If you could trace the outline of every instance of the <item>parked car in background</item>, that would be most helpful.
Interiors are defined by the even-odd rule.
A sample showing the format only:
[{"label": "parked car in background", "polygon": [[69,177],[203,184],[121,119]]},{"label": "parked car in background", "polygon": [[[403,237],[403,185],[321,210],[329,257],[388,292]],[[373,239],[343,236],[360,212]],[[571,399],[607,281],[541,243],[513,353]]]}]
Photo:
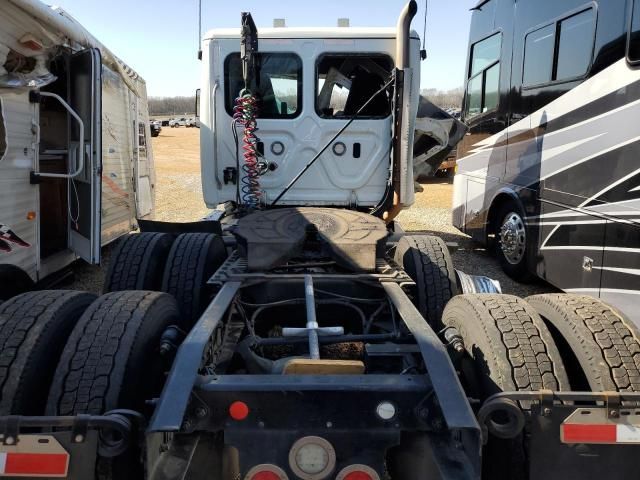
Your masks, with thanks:
[{"label": "parked car in background", "polygon": [[199,118],[192,117],[187,120],[186,125],[188,127],[193,127],[200,128],[200,122]]},{"label": "parked car in background", "polygon": [[160,133],[162,129],[161,126],[161,121],[151,120],[150,123],[150,132],[152,137],[157,137]]},{"label": "parked car in background", "polygon": [[169,124],[171,128],[183,126],[187,126],[187,118],[183,117],[178,119],[178,118],[170,120]]},{"label": "parked car in background", "polygon": [[170,120],[162,120],[161,125],[162,127],[169,126],[170,126]]}]

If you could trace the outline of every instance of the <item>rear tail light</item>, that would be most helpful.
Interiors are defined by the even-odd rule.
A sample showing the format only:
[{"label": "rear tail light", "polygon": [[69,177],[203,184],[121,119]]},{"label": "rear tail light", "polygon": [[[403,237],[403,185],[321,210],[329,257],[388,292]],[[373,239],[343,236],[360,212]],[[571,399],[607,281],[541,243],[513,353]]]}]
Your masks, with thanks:
[{"label": "rear tail light", "polygon": [[245,480],[288,480],[288,478],[284,471],[275,465],[269,464],[262,464],[254,467],[249,471],[245,477]]},{"label": "rear tail light", "polygon": [[336,464],[336,454],[332,445],[326,440],[320,437],[314,436],[308,436],[297,440],[292,447],[289,453],[289,462],[291,469],[296,476],[305,480],[324,480],[333,472]]},{"label": "rear tail light", "polygon": [[376,471],[369,467],[365,465],[356,464],[346,467],[337,475],[336,480],[380,480],[380,478]]}]

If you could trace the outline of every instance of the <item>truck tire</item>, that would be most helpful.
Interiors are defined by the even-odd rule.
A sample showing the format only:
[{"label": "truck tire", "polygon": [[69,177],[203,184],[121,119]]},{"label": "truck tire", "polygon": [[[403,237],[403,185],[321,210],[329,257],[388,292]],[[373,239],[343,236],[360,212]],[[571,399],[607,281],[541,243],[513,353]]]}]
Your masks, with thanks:
[{"label": "truck tire", "polygon": [[448,301],[459,293],[453,263],[448,249],[442,238],[426,235],[407,235],[400,238],[395,251],[395,260],[416,283],[416,307],[430,324],[436,326],[440,324],[442,313]]},{"label": "truck tire", "polygon": [[[527,297],[527,301],[535,308],[538,313],[562,338],[558,344],[565,342],[570,350],[572,362],[576,360],[588,385],[572,384],[573,390],[588,389],[595,391],[626,391],[635,392],[640,391],[640,332],[634,323],[617,310],[598,299],[587,296],[571,294],[545,294]],[[565,356],[565,364],[570,364]],[[579,381],[572,378],[572,382]]]},{"label": "truck tire", "polygon": [[[47,415],[101,414],[117,408],[131,409],[150,416],[151,408],[145,401],[158,396],[161,391],[166,367],[158,356],[158,351],[161,335],[168,326],[176,323],[179,317],[178,308],[174,299],[166,293],[142,291],[124,291],[106,294],[95,300],[82,316],[70,335],[57,368],[49,394],[47,405]],[[138,460],[141,456],[134,439],[132,449],[114,459],[99,458],[96,467],[96,478],[113,480],[142,478],[142,466]]]},{"label": "truck tire", "polygon": [[127,235],[120,240],[111,257],[104,284],[104,293],[127,290],[159,290],[162,284],[162,277],[167,256],[174,239],[172,234],[164,233],[144,232]]},{"label": "truck tire", "polygon": [[217,235],[204,233],[185,233],[178,236],[171,248],[165,268],[162,286],[162,291],[172,294],[176,298],[182,315],[183,326],[186,330],[197,320],[205,307],[211,290],[207,285],[207,281],[226,259],[227,255],[225,244],[221,237]]},{"label": "truck tire", "polygon": [[532,273],[528,271],[528,230],[524,220],[525,215],[521,208],[516,202],[511,200],[502,204],[498,209],[494,218],[493,232],[495,232],[496,240],[494,246],[495,253],[502,269],[508,276],[517,281],[524,283],[532,281],[534,277]]},{"label": "truck tire", "polygon": [[[444,311],[442,321],[446,327],[455,327],[463,339],[466,353],[461,362],[462,381],[468,396],[485,400],[490,396],[501,391],[534,390],[547,389],[555,391],[569,390],[569,381],[560,355],[550,333],[534,309],[521,299],[510,295],[484,294],[465,294],[457,296],[450,301]],[[513,439],[501,439],[490,435],[483,456],[483,477],[494,480],[526,478],[528,469],[525,436],[521,434]]]},{"label": "truck tire", "polygon": [[54,373],[56,365],[68,337],[81,315],[96,297],[92,293],[59,290],[29,292],[16,296],[0,305],[0,415],[44,415],[46,398]]}]

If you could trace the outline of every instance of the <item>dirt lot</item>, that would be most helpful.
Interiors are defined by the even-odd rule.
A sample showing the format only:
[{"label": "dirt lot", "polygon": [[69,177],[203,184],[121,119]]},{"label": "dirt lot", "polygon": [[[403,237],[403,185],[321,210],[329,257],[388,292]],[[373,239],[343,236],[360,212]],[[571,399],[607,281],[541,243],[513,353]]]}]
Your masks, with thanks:
[{"label": "dirt lot", "polygon": [[[202,200],[202,189],[200,179],[199,140],[199,129],[182,127],[176,128],[164,127],[160,135],[152,139],[156,170],[156,220],[185,221],[196,220],[204,216],[208,211]],[[429,233],[441,236],[448,242],[456,242],[460,246],[453,256],[456,268],[472,274],[487,275],[500,281],[504,292],[523,296],[550,291],[551,287],[541,282],[530,285],[523,285],[512,281],[504,275],[494,259],[451,225],[451,206],[452,188],[451,181],[447,179],[433,179],[423,184],[424,192],[417,194],[414,206],[400,215],[399,219],[405,230]],[[106,269],[111,248],[106,246],[103,255],[103,268],[78,265],[75,269],[75,281],[64,288],[86,289],[97,292],[101,291],[103,274]]]}]

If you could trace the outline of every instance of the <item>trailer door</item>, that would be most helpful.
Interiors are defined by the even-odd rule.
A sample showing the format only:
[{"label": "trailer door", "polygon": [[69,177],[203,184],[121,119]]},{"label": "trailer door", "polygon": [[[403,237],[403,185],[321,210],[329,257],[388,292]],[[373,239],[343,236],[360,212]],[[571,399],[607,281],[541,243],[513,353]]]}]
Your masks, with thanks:
[{"label": "trailer door", "polygon": [[[89,263],[97,265],[100,261],[101,233],[101,182],[102,160],[101,129],[101,59],[99,49],[87,49],[73,55],[70,61],[70,82],[69,103],[81,119],[84,125],[84,168],[80,175],[69,181],[69,246],[77,255]],[[70,122],[70,158],[72,166],[78,163],[80,130],[76,122]]]}]

